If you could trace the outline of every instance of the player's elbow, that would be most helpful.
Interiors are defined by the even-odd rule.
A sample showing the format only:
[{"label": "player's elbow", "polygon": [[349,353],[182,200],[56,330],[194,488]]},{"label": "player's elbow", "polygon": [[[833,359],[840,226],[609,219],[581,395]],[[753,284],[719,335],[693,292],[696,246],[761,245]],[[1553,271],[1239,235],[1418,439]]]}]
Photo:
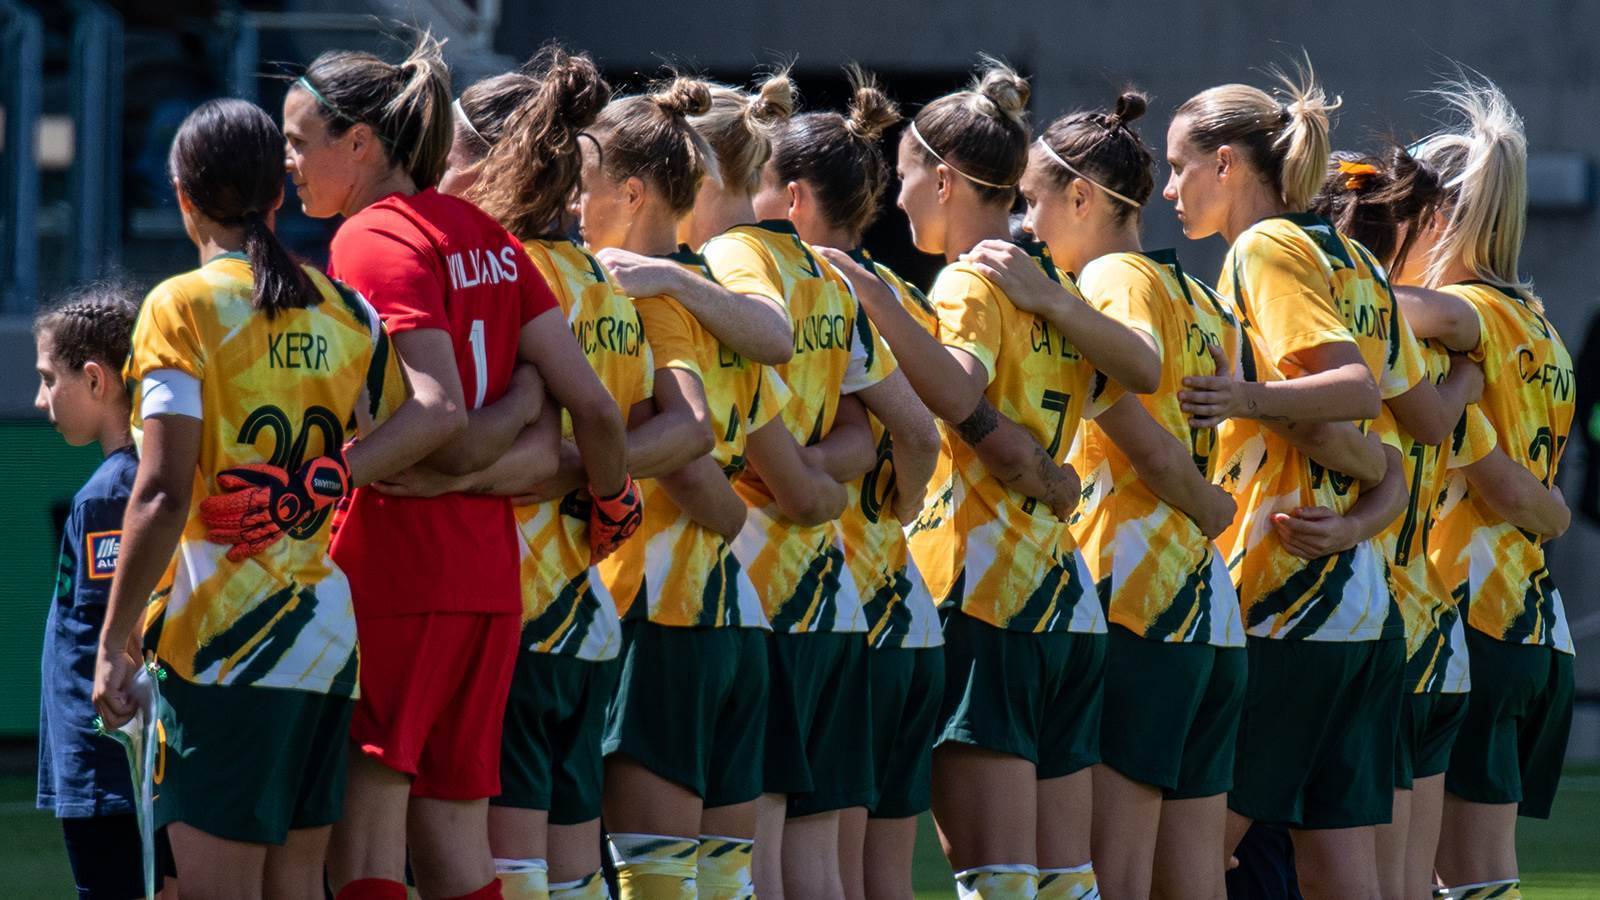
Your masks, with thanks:
[{"label": "player's elbow", "polygon": [[1141,354],[1136,361],[1129,366],[1122,382],[1126,389],[1136,394],[1151,394],[1159,388],[1161,379],[1161,369],[1159,357],[1151,352]]}]

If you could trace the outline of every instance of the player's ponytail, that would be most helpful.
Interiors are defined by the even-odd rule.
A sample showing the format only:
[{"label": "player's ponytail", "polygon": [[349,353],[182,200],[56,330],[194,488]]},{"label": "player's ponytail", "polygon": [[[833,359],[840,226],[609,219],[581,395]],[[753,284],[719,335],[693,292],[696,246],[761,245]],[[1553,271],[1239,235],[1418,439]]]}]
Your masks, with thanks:
[{"label": "player's ponytail", "polygon": [[1339,231],[1368,249],[1393,272],[1401,272],[1417,236],[1445,200],[1443,186],[1433,168],[1419,161],[1402,146],[1392,145],[1381,157],[1347,153],[1334,153],[1324,184],[1310,206],[1313,211],[1331,221]]},{"label": "player's ponytail", "polygon": [[321,302],[321,296],[305,272],[279,241],[266,221],[282,201],[284,137],[269,115],[251,102],[225,97],[204,102],[186,117],[175,136],[169,156],[169,170],[178,187],[201,214],[220,225],[242,229],[253,276],[253,306],[271,318],[283,310],[310,306]]},{"label": "player's ponytail", "polygon": [[772,153],[772,137],[777,127],[794,114],[797,102],[797,91],[785,68],[765,78],[752,94],[724,85],[710,85],[710,110],[690,117],[690,121],[714,151],[722,185],[726,190],[751,194],[758,188],[761,169]]},{"label": "player's ponytail", "polygon": [[781,123],[774,133],[772,160],[780,182],[806,181],[815,193],[827,223],[859,237],[876,216],[891,176],[880,142],[883,132],[901,119],[898,107],[878,86],[873,77],[854,65],[847,69],[853,96],[846,116],[836,112],[813,112],[800,115]]},{"label": "player's ponytail", "polygon": [[1519,275],[1519,258],[1526,225],[1527,185],[1527,152],[1522,120],[1500,89],[1489,80],[1464,77],[1443,84],[1434,92],[1461,121],[1421,141],[1414,150],[1418,160],[1435,168],[1444,184],[1449,214],[1443,233],[1432,249],[1426,274],[1428,286],[1441,285],[1446,269],[1458,260],[1482,280],[1517,290],[1532,298],[1532,284]]},{"label": "player's ponytail", "polygon": [[1308,58],[1296,64],[1292,74],[1275,69],[1271,72],[1279,83],[1275,95],[1247,85],[1232,84],[1211,88],[1192,97],[1179,107],[1174,118],[1187,118],[1189,141],[1202,152],[1210,152],[1225,144],[1234,148],[1261,174],[1289,211],[1304,212],[1325,178],[1330,150],[1330,114],[1341,106],[1340,98],[1330,99],[1317,82]]},{"label": "player's ponytail", "polygon": [[915,117],[909,129],[923,158],[931,164],[943,164],[971,183],[980,199],[1009,206],[1015,196],[1016,186],[1026,166],[1031,133],[1025,110],[1031,92],[1027,81],[1006,63],[992,57],[982,56],[983,67],[967,90],[951,93],[929,103]]},{"label": "player's ponytail", "polygon": [[559,235],[561,213],[578,188],[582,166],[579,137],[583,129],[593,124],[610,97],[610,88],[589,56],[570,54],[558,46],[549,45],[521,70],[479,81],[464,92],[458,105],[464,118],[456,127],[469,129],[489,150],[478,166],[478,176],[465,195],[522,240]]},{"label": "player's ponytail", "polygon": [[716,154],[703,136],[690,123],[690,117],[707,114],[712,108],[712,85],[702,80],[678,76],[648,95],[630,96],[613,101],[600,112],[591,131],[599,146],[602,173],[617,183],[636,176],[664,198],[670,212],[681,217],[692,209],[703,178],[716,176]]},{"label": "player's ponytail", "polygon": [[1080,177],[1110,198],[1116,222],[1136,219],[1143,204],[1147,202],[1154,189],[1154,155],[1130,124],[1145,114],[1148,104],[1146,95],[1129,89],[1120,94],[1112,112],[1089,111],[1070,114],[1050,123],[1038,140],[1048,161],[1046,170],[1057,187],[1064,189]]},{"label": "player's ponytail", "polygon": [[435,186],[445,170],[454,132],[449,71],[443,58],[441,42],[423,30],[405,60],[395,65],[367,52],[331,51],[320,54],[290,88],[308,91],[316,101],[331,135],[340,136],[357,123],[370,127],[393,165],[403,169],[420,190]]}]

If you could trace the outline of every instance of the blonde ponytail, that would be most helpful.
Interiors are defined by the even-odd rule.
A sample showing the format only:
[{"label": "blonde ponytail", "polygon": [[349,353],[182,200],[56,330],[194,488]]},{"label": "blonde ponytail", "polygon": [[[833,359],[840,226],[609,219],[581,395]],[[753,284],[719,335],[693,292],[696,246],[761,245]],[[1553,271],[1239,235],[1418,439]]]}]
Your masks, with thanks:
[{"label": "blonde ponytail", "polygon": [[777,128],[794,114],[797,104],[797,90],[785,67],[763,79],[752,94],[724,85],[712,84],[710,91],[711,104],[709,110],[690,119],[695,129],[703,136],[714,152],[721,183],[725,189],[753,194],[759,185],[760,171],[771,155],[773,136]]},{"label": "blonde ponytail", "polygon": [[1274,141],[1274,146],[1282,152],[1279,173],[1283,203],[1293,211],[1305,211],[1320,188],[1325,176],[1331,152],[1330,113],[1340,106],[1340,98],[1329,99],[1316,79],[1308,56],[1303,64],[1297,63],[1293,76],[1278,69],[1272,73],[1280,83],[1287,123]]},{"label": "blonde ponytail", "polygon": [[1518,290],[1533,300],[1531,282],[1519,277],[1519,259],[1526,226],[1527,186],[1527,153],[1523,122],[1501,90],[1487,79],[1474,80],[1463,75],[1431,91],[1462,119],[1459,123],[1425,138],[1413,149],[1417,160],[1435,169],[1444,184],[1449,214],[1444,233],[1430,251],[1425,280],[1430,287],[1442,284],[1445,270],[1458,261],[1484,281]]},{"label": "blonde ponytail", "polygon": [[1210,88],[1184,102],[1174,116],[1188,121],[1188,141],[1203,152],[1210,152],[1225,144],[1234,148],[1265,177],[1286,208],[1296,213],[1305,211],[1322,184],[1330,155],[1330,114],[1342,104],[1340,98],[1329,99],[1316,79],[1308,57],[1296,63],[1292,74],[1275,69],[1269,72],[1281,83],[1274,95],[1249,85],[1231,84]]}]

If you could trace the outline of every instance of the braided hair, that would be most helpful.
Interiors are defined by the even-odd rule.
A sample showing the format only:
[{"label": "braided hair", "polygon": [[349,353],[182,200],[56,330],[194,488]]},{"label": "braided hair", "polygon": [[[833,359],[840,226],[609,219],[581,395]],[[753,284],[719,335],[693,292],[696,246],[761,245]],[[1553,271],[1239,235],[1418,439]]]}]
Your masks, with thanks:
[{"label": "braided hair", "polygon": [[135,292],[130,286],[116,282],[97,282],[77,290],[39,311],[33,320],[33,334],[43,338],[52,358],[65,368],[78,372],[89,361],[95,361],[115,374],[120,374],[130,353],[132,334],[139,307]]}]

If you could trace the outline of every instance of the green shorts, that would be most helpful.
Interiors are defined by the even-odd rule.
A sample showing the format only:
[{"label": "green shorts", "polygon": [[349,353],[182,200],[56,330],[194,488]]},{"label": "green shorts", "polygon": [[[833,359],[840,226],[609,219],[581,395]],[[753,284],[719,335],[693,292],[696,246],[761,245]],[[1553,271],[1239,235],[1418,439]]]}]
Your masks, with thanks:
[{"label": "green shorts", "polygon": [[163,716],[165,740],[157,770],[156,826],[181,822],[213,836],[233,841],[283,845],[290,831],[331,825],[341,818],[349,747],[349,730],[354,701],[349,698],[288,689],[193,684],[173,675],[161,683],[162,698],[169,709]]},{"label": "green shorts", "polygon": [[1447,770],[1452,749],[1465,718],[1469,698],[1467,693],[1445,693],[1434,691],[1409,694],[1403,699],[1395,759],[1395,788],[1403,790],[1412,790],[1414,780],[1443,774]]},{"label": "green shorts", "polygon": [[862,633],[772,633],[769,646],[770,699],[763,790],[787,795],[788,816],[798,817],[871,804],[876,788],[872,762],[872,715],[866,639]]},{"label": "green shorts", "polygon": [[1100,731],[1107,638],[1104,634],[1061,632],[1038,633],[1001,629],[953,609],[942,610],[946,643],[945,681],[936,746],[950,741],[1017,756],[1034,762],[1038,779],[1059,778],[1100,762]]},{"label": "green shorts", "polygon": [[917,815],[930,809],[931,754],[944,684],[944,652],[942,646],[916,649],[871,649],[866,653],[871,686],[873,757],[878,793],[868,815],[873,818],[903,818]]},{"label": "green shorts", "polygon": [[1229,807],[1239,814],[1267,824],[1314,830],[1384,824],[1391,820],[1396,734],[1403,694],[1404,639],[1358,642],[1333,642],[1257,638],[1247,637],[1248,682],[1240,726]]},{"label": "green shorts", "polygon": [[762,761],[768,698],[766,631],[752,628],[694,628],[665,626],[642,620],[624,621],[622,665],[618,687],[606,717],[603,754],[623,753],[657,775],[680,784],[701,797],[708,808],[744,803],[758,797],[762,790]]},{"label": "green shorts", "polygon": [[1178,643],[1145,639],[1120,625],[1109,627],[1101,733],[1102,761],[1125,777],[1161,788],[1166,799],[1191,799],[1225,793],[1232,786],[1236,738],[1247,682],[1247,651],[1240,647],[1229,648],[1200,643]]},{"label": "green shorts", "polygon": [[1472,682],[1466,716],[1452,752],[1446,777],[1446,790],[1467,801],[1489,804],[1519,803],[1518,815],[1548,819],[1560,776],[1572,721],[1574,694],[1573,657],[1547,646],[1506,643],[1467,627],[1466,638]]},{"label": "green shorts", "polygon": [[524,649],[518,655],[508,695],[501,739],[500,770],[501,794],[491,799],[491,805],[548,811],[550,824],[571,825],[592,821],[600,817],[603,776],[601,745],[607,709],[615,690],[621,665],[618,660],[594,661]]}]

